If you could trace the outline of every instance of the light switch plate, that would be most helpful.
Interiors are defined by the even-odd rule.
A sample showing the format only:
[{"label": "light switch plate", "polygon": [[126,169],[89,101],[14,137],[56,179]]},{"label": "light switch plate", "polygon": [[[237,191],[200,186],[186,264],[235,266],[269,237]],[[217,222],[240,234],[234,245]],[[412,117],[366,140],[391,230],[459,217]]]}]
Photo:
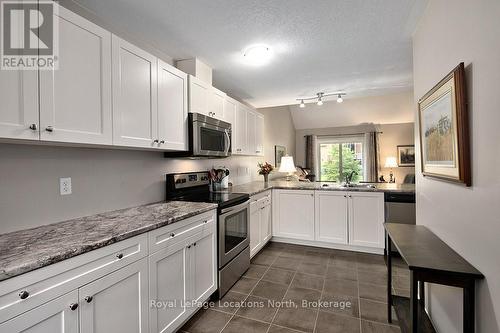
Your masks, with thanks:
[{"label": "light switch plate", "polygon": [[72,193],[72,189],[71,178],[60,178],[60,195],[68,195]]}]

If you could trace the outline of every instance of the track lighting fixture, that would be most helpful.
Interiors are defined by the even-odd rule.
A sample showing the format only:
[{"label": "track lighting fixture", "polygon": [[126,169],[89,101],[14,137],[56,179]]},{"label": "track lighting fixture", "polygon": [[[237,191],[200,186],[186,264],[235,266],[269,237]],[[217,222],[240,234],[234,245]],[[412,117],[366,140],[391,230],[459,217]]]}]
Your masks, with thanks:
[{"label": "track lighting fixture", "polygon": [[297,101],[300,101],[299,107],[301,108],[305,108],[305,102],[303,101],[312,100],[317,100],[316,104],[319,106],[323,105],[324,101],[323,100],[324,97],[337,95],[337,100],[336,98],[337,103],[342,103],[343,101],[342,95],[343,96],[347,94],[343,92],[326,93],[320,92],[318,93],[317,93],[315,97],[312,97],[298,98]]}]

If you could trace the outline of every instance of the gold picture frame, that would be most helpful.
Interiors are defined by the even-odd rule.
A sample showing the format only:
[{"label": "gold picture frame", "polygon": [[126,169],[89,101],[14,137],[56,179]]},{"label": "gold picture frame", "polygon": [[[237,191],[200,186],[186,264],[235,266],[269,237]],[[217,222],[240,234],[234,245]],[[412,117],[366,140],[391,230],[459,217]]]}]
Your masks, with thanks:
[{"label": "gold picture frame", "polygon": [[466,99],[465,74],[464,64],[461,63],[419,100],[418,106],[421,170],[423,175],[448,181],[456,182],[471,186],[471,176],[469,138],[469,129]]}]

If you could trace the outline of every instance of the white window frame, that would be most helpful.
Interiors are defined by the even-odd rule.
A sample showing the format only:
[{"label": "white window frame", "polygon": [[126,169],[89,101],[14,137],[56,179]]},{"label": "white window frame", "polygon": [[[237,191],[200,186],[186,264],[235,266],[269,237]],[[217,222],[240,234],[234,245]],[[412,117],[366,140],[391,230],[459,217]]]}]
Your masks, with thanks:
[{"label": "white window frame", "polygon": [[363,149],[362,156],[363,162],[362,160],[363,179],[365,179],[365,164],[366,158],[365,139],[364,135],[350,135],[346,135],[325,136],[319,137],[318,136],[316,149],[318,177],[317,180],[321,182],[321,155],[320,144],[339,144],[348,142],[353,141],[362,143]]}]

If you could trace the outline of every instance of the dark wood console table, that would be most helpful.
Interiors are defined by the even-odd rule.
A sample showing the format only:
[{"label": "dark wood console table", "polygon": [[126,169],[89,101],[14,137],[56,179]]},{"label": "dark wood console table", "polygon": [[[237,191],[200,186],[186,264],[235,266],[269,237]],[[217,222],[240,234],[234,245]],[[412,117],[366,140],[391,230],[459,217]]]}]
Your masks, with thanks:
[{"label": "dark wood console table", "polygon": [[463,288],[463,332],[473,333],[475,328],[475,280],[484,278],[483,274],[476,269],[427,228],[423,226],[392,223],[385,223],[386,237],[386,249],[388,272],[388,322],[392,323],[392,278],[391,239],[401,256],[408,266],[410,271],[410,329],[411,333],[417,333],[419,328],[418,316],[419,298],[423,305],[425,301],[424,282],[446,285]]}]

